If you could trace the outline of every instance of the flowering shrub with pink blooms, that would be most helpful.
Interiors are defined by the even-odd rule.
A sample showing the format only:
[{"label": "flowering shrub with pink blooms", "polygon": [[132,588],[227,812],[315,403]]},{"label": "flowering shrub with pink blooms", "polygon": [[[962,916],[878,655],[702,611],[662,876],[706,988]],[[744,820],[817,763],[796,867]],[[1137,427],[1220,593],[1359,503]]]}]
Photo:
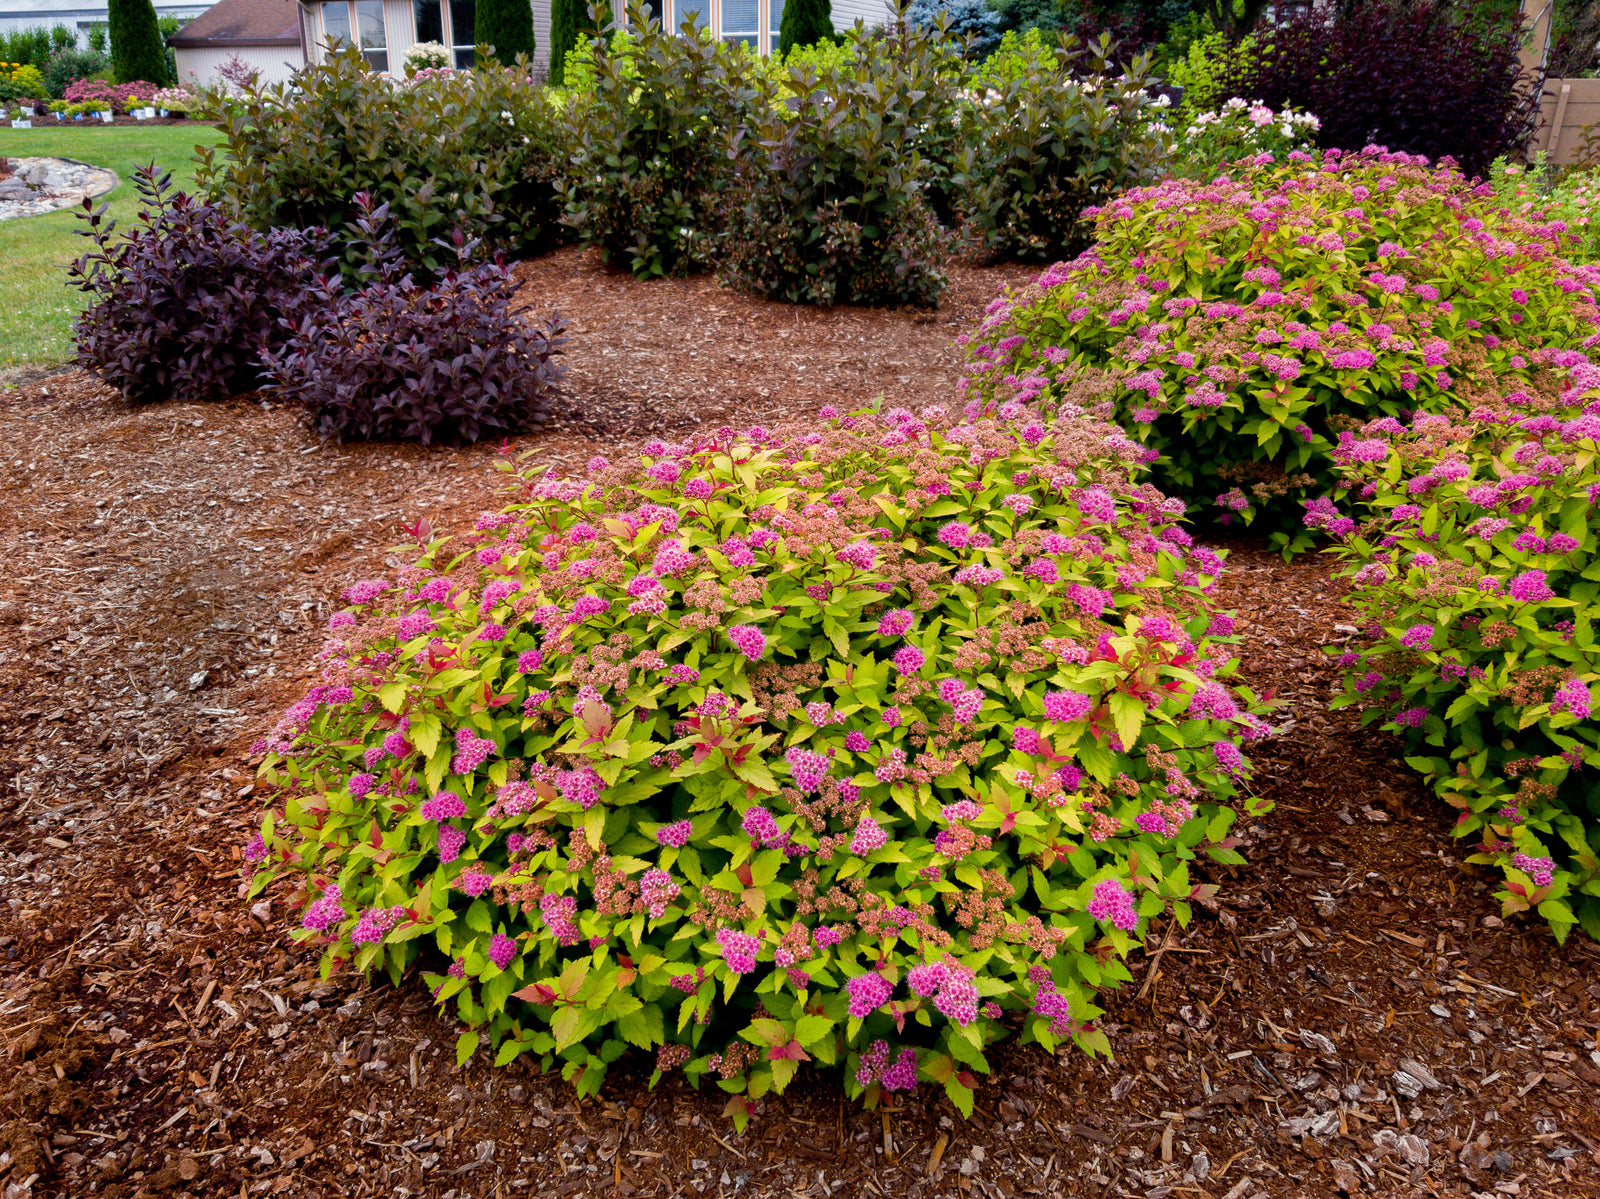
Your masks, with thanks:
[{"label": "flowering shrub with pink blooms", "polygon": [[464,1023],[459,1058],[490,1044],[499,1063],[529,1053],[591,1093],[629,1045],[734,1094],[729,1111],[742,1126],[753,1099],[787,1086],[801,1061],[846,1066],[852,1095],[938,1082],[965,1111],[989,1046],[1005,1036],[1105,1053],[1095,992],[1130,977],[1123,960],[1152,916],[1212,901],[1217,888],[1190,872],[1197,859],[1236,864],[1229,806],[1250,770],[1240,744],[1265,731],[1247,693],[1234,691],[1231,623],[1206,598],[1222,562],[1176,525],[1175,505],[1137,478],[1138,449],[1113,427],[1060,406],[1048,417],[1014,403],[999,411],[852,413],[781,431],[723,429],[690,445],[649,444],[644,461],[591,461],[583,478],[523,477],[518,503],[483,515],[471,535],[426,540],[416,564],[348,589],[349,609],[332,617],[319,681],[260,746],[274,800],[248,856],[260,864],[252,891],[270,890],[298,913],[301,941],[325,947],[324,969],[422,969],[436,999]]},{"label": "flowering shrub with pink blooms", "polygon": [[1159,456],[1154,480],[1168,492],[1220,508],[1224,522],[1270,512],[1279,544],[1290,545],[1302,501],[1327,492],[1339,433],[1376,418],[1445,408],[1497,390],[1500,378],[1523,369],[1535,348],[1586,348],[1597,341],[1596,268],[1563,261],[1564,225],[1532,223],[1504,212],[1488,186],[1471,186],[1454,169],[1372,149],[1356,154],[1261,156],[1214,180],[1176,179],[1128,193],[1098,211],[1096,245],[1074,262],[1047,270],[1035,286],[994,305],[969,351],[969,389],[985,398],[1101,405]]},{"label": "flowering shrub with pink blooms", "polygon": [[1594,506],[1600,497],[1600,369],[1579,352],[1535,351],[1526,370],[1503,381],[1504,394],[1481,394],[1469,411],[1418,415],[1409,424],[1386,418],[1346,436],[1334,456],[1363,520],[1358,528],[1326,498],[1309,505],[1309,520],[1344,537],[1337,549],[1363,622],[1359,637],[1340,651],[1346,689],[1337,704],[1361,706],[1364,718],[1408,739],[1408,763],[1428,776],[1440,797],[1461,811],[1455,833],[1482,843],[1468,861],[1500,868],[1505,878],[1498,895],[1507,914],[1535,909],[1562,940],[1576,922],[1600,939],[1600,722],[1595,719],[1594,694],[1600,671],[1594,621],[1600,578]]},{"label": "flowering shrub with pink blooms", "polygon": [[135,81],[123,84],[113,84],[99,79],[81,78],[67,85],[63,97],[69,103],[105,102],[105,108],[119,111],[127,109],[131,100],[148,102],[155,95],[157,88],[155,84],[144,81]]}]

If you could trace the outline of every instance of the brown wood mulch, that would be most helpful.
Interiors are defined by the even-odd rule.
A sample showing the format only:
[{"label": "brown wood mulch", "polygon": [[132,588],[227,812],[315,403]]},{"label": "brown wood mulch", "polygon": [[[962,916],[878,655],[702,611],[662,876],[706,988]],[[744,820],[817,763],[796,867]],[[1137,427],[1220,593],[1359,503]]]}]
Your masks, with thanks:
[{"label": "brown wood mulch", "polygon": [[[1499,921],[1483,880],[1461,869],[1447,813],[1424,795],[1388,740],[1325,708],[1331,681],[1320,652],[1346,618],[1325,564],[1312,557],[1287,565],[1249,544],[1234,545],[1223,598],[1241,613],[1248,677],[1284,701],[1285,731],[1257,754],[1257,788],[1278,807],[1243,830],[1251,867],[1219,873],[1224,907],[1183,929],[1157,920],[1128,987],[1106,997],[1114,1061],[1000,1047],[968,1122],[929,1087],[887,1113],[845,1103],[837,1080],[803,1076],[737,1136],[716,1090],[695,1095],[674,1078],[648,1093],[643,1065],[624,1061],[597,1102],[523,1066],[453,1068],[454,1026],[435,1017],[423,988],[317,977],[315,958],[288,943],[281,908],[240,899],[240,850],[258,814],[245,748],[297,692],[342,585],[393,564],[398,522],[424,514],[447,530],[499,501],[498,450],[320,445],[288,411],[251,401],[129,409],[87,377],[67,371],[0,394],[0,975],[0,1194],[30,1196],[734,1196],[1247,1196],[1600,1195],[1600,951],[1578,938],[1559,949],[1537,924]],[[956,268],[950,300],[935,314],[799,310],[734,296],[704,279],[635,284],[570,249],[518,268],[530,302],[557,303],[575,324],[570,419],[511,448],[558,466],[708,422],[772,423],[818,404],[946,395],[959,363],[948,342],[1017,271]]]}]

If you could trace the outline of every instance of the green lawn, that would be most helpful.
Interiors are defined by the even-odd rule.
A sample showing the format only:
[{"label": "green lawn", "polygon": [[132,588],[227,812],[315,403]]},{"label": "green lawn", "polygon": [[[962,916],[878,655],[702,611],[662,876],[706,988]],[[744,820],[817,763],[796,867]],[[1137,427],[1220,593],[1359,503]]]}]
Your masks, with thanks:
[{"label": "green lawn", "polygon": [[[72,358],[71,321],[84,306],[85,295],[67,287],[66,264],[91,245],[72,231],[83,224],[68,211],[0,221],[0,367],[56,363]],[[134,168],[152,161],[172,173],[174,186],[192,186],[193,153],[197,143],[214,144],[222,137],[213,127],[198,123],[169,126],[96,128],[37,127],[29,131],[0,127],[0,154],[8,157],[57,156],[108,167],[117,173],[120,185],[96,203],[110,201],[109,217],[116,217],[122,229],[134,220],[139,199],[131,184]]]}]

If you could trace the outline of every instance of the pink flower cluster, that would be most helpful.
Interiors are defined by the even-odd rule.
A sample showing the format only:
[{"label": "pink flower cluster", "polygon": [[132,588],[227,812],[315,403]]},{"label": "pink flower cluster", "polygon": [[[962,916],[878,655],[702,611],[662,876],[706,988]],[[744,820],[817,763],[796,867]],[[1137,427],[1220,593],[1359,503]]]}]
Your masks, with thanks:
[{"label": "pink flower cluster", "polygon": [[1137,928],[1139,920],[1134,898],[1117,879],[1107,879],[1095,885],[1091,899],[1087,906],[1088,913],[1096,919],[1130,931]]},{"label": "pink flower cluster", "polygon": [[718,945],[722,948],[724,960],[729,970],[736,974],[748,974],[754,970],[761,943],[759,938],[725,926],[717,931],[716,938]]},{"label": "pink flower cluster", "polygon": [[865,1088],[878,1081],[886,1091],[914,1090],[917,1082],[917,1050],[909,1045],[903,1048],[890,1064],[891,1049],[887,1041],[880,1039],[875,1041],[862,1052],[855,1077],[858,1085]]},{"label": "pink flower cluster", "polygon": [[893,994],[893,986],[877,972],[869,971],[850,978],[846,985],[849,1001],[848,1010],[851,1017],[864,1018],[887,1002]]}]

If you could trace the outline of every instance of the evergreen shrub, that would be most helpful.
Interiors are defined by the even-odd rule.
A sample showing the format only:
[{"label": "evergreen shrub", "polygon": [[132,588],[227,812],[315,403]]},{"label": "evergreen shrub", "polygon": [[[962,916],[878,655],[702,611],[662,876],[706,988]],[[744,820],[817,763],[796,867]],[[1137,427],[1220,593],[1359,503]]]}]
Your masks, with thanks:
[{"label": "evergreen shrub", "polygon": [[786,57],[793,49],[811,46],[835,38],[835,30],[831,10],[831,0],[786,0],[780,21],[778,54]]},{"label": "evergreen shrub", "polygon": [[324,947],[324,970],[421,970],[438,1003],[462,1023],[458,1061],[487,1048],[499,1064],[527,1054],[591,1092],[630,1045],[696,1083],[717,1080],[741,1128],[753,1099],[788,1086],[802,1061],[844,1067],[852,1096],[938,1083],[965,1112],[991,1045],[1004,1038],[1106,1052],[1095,992],[1130,978],[1124,959],[1152,918],[1215,899],[1194,865],[1240,862],[1228,834],[1247,765],[1239,744],[1264,728],[1226,681],[1234,669],[1230,622],[1207,599],[1222,562],[1174,524],[1173,504],[1137,478],[1138,449],[1113,427],[1063,407],[1047,417],[1015,403],[995,412],[860,412],[783,430],[721,428],[689,445],[647,444],[642,460],[592,460],[582,477],[524,476],[510,506],[481,516],[472,534],[423,541],[416,564],[351,587],[320,659],[322,676],[259,747],[272,807],[247,855],[260,866],[251,893],[269,891],[297,913],[298,941]]},{"label": "evergreen shrub", "polygon": [[476,0],[474,39],[481,55],[492,55],[492,60],[507,68],[516,67],[518,58],[533,59],[536,46],[531,0]]},{"label": "evergreen shrub", "polygon": [[108,0],[111,68],[114,80],[119,83],[147,80],[158,86],[166,86],[174,82],[168,72],[166,49],[151,0]]},{"label": "evergreen shrub", "polygon": [[1374,150],[1355,155],[1291,155],[1282,163],[1257,158],[1214,180],[1174,179],[1122,195],[1095,213],[1097,244],[1076,262],[1057,265],[1037,285],[998,304],[969,349],[969,385],[984,397],[1100,402],[1151,449],[1158,486],[1208,507],[1219,504],[1223,520],[1265,518],[1279,545],[1309,546],[1309,534],[1297,535],[1302,501],[1326,494],[1333,482],[1332,454],[1341,433],[1376,418],[1445,408],[1492,391],[1537,348],[1579,349],[1595,344],[1599,315],[1589,274],[1559,258],[1565,228],[1505,216],[1487,185],[1473,186],[1449,167],[1430,167],[1420,158]]}]

